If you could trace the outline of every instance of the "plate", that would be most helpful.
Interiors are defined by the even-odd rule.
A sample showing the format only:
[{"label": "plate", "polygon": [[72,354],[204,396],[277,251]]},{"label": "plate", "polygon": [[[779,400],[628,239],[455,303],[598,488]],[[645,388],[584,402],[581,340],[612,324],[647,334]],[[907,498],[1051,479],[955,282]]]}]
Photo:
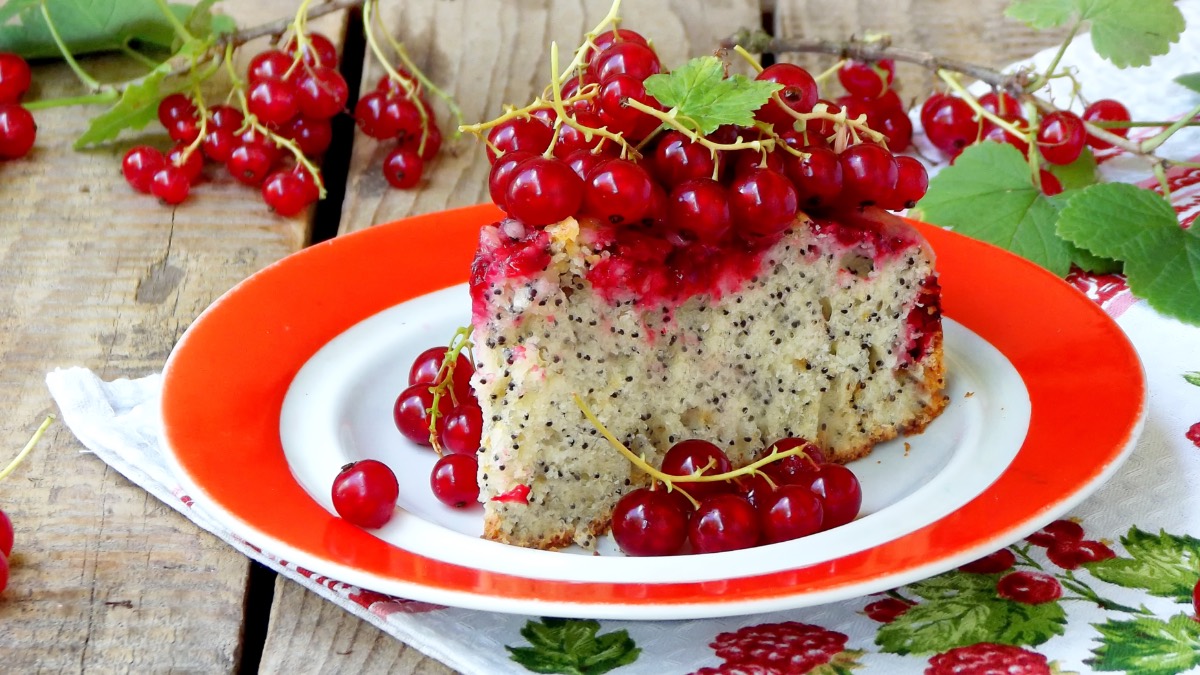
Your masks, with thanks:
[{"label": "plate", "polygon": [[[191,326],[167,361],[163,393],[164,441],[186,488],[197,502],[244,539],[306,568],[362,587],[423,601],[484,610],[553,616],[640,619],[694,618],[754,613],[834,601],[892,588],[955,567],[1016,540],[1068,510],[1105,481],[1131,451],[1145,419],[1145,383],[1135,351],[1118,327],[1087,298],[1034,264],[980,242],[916,222],[939,256],[953,403],[924,434],[889,443],[853,468],[862,475],[868,500],[859,521],[800,541],[741,551],[655,560],[527,550],[478,540],[478,510],[454,514],[435,506],[424,482],[432,461],[387,429],[386,420],[409,360],[425,346],[441,343],[470,313],[463,288],[479,227],[497,219],[494,207],[480,206],[407,219],[315,245],[262,270],[219,299]],[[375,535],[332,516],[326,492],[338,465],[353,458],[387,457],[406,483],[403,512]]]}]

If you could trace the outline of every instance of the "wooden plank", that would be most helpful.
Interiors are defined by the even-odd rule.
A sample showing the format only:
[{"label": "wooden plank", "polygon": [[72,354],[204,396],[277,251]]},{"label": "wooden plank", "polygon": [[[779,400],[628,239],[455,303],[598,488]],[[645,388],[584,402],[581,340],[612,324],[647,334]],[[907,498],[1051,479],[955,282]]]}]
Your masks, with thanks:
[{"label": "wooden plank", "polygon": [[[385,7],[385,22],[397,37],[403,39],[417,64],[456,99],[468,124],[496,117],[504,104],[525,104],[540,92],[549,80],[549,45],[555,40],[566,59],[583,34],[606,15],[608,2],[573,3],[546,1],[500,4],[483,0],[391,3]],[[388,188],[379,168],[391,146],[360,136],[356,138],[340,232],[349,232],[400,217],[486,201],[488,166],[481,145],[471,136],[446,146],[442,156],[430,164],[420,189],[401,191]],[[648,0],[627,0],[622,6],[623,24],[651,37],[665,65],[678,65],[689,57],[711,52],[732,27],[762,24],[757,0],[720,0],[699,4],[683,0],[661,3]],[[370,59],[364,69],[363,87],[373,87],[384,71]],[[449,115],[441,115],[443,130],[449,130]]]},{"label": "wooden plank", "polygon": [[[801,37],[839,40],[876,33],[888,33],[896,45],[972,62],[998,69],[1048,47],[1057,45],[1066,34],[1060,30],[1039,32],[1002,16],[1009,0],[980,0],[969,3],[949,3],[936,0],[908,0],[902,3],[883,0],[845,0],[833,10],[828,3],[817,0],[776,0],[774,19],[774,34],[779,37]],[[941,81],[929,71],[914,65],[897,64],[897,91],[905,101],[922,101]],[[828,56],[800,55],[780,59],[800,63],[815,74],[834,64],[837,60]],[[842,94],[834,78],[833,97]]]},{"label": "wooden plank", "polygon": [[[134,141],[170,147],[161,130],[89,152],[73,152],[71,143],[97,109],[64,108],[37,112],[39,131],[36,147],[26,159],[0,164],[0,284],[4,297],[0,320],[0,397],[7,409],[0,426],[0,447],[13,454],[53,406],[43,383],[44,373],[58,366],[83,365],[108,378],[141,376],[158,370],[183,330],[212,300],[249,274],[304,245],[310,228],[306,219],[281,219],[269,213],[256,191],[239,186],[210,166],[211,179],[177,210],[162,206],[151,197],[133,193],[120,175],[120,157]],[[60,422],[18,471],[0,484],[0,503],[14,523],[16,538],[8,587],[0,599],[0,669],[9,672],[60,671],[231,672],[239,662],[248,561],[89,455]],[[69,71],[59,64],[36,67],[34,98],[51,98],[80,90]],[[263,0],[229,7],[244,26],[293,13],[294,0]],[[111,63],[87,61],[99,76],[110,70]]]}]

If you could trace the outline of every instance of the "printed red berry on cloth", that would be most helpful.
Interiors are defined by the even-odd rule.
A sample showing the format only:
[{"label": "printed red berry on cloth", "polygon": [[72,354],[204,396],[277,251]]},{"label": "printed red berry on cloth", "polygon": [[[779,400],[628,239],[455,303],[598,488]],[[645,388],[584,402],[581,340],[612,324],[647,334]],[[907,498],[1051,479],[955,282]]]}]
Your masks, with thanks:
[{"label": "printed red berry on cloth", "polygon": [[1054,601],[1062,597],[1063,590],[1059,581],[1053,576],[1045,573],[1026,570],[1020,570],[1006,575],[997,582],[996,590],[998,595],[1003,598],[1024,604],[1036,605]]},{"label": "printed red berry on cloth", "polygon": [[1028,542],[1036,546],[1049,547],[1061,542],[1074,542],[1081,541],[1084,536],[1084,531],[1081,525],[1073,521],[1067,520],[1055,520],[1037,532],[1026,538]]},{"label": "printed red berry on cloth", "polygon": [[1047,549],[1047,557],[1056,565],[1068,570],[1073,570],[1084,564],[1115,558],[1115,553],[1105,544],[1099,541],[1083,540],[1081,541],[1066,541],[1057,543]]},{"label": "printed red berry on cloth", "polygon": [[[856,659],[863,652],[844,649],[849,636],[817,625],[789,621],[741,627],[737,631],[720,633],[710,645],[725,662],[725,667],[764,667],[778,673],[805,673],[829,663],[841,672],[857,665]],[[736,670],[718,670],[714,672],[740,672]]]},{"label": "printed red berry on cloth", "polygon": [[894,597],[887,597],[867,604],[862,611],[872,620],[882,623],[890,623],[913,607],[914,603]]},{"label": "printed red berry on cloth", "polygon": [[931,658],[924,675],[989,675],[1003,673],[1007,675],[1050,675],[1052,671],[1044,655],[1016,646],[992,643],[980,643],[952,649]]},{"label": "printed red berry on cloth", "polygon": [[959,567],[960,571],[976,574],[992,574],[1006,571],[1014,567],[1016,556],[1010,549],[1004,548]]},{"label": "printed red berry on cloth", "polygon": [[1184,436],[1199,448],[1200,446],[1200,421],[1191,426]]}]

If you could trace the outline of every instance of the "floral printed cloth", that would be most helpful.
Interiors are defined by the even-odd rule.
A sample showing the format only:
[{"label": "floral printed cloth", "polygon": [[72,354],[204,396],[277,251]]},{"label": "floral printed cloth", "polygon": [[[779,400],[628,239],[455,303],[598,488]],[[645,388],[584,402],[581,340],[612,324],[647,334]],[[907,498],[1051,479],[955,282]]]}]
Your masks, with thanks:
[{"label": "floral printed cloth", "polygon": [[[886,593],[828,605],[745,617],[669,622],[643,622],[548,619],[462,610],[381,595],[321,576],[275,556],[220,525],[187,497],[161,457],[157,434],[160,375],[106,383],[82,368],[49,373],[47,383],[71,429],[92,452],[142,487],[245,554],[464,673],[720,673],[753,675],[773,673],[1051,673],[1110,671],[1169,675],[1200,667],[1200,632],[1195,599],[1200,573],[1200,465],[1200,329],[1163,317],[1131,295],[1120,276],[1074,275],[1068,280],[1115,318],[1142,358],[1148,382],[1148,420],[1135,451],[1116,476],[1066,518],[973,564]],[[1185,90],[1149,95],[1146,86],[1163,87],[1179,63],[1161,63],[1133,74],[1114,71],[1074,46],[1066,58],[1078,68],[1080,82],[1100,84],[1083,94],[1093,99],[1110,95],[1132,103],[1135,118],[1159,119],[1192,107]],[[1174,170],[1170,176],[1173,202],[1184,226],[1191,226],[1200,210],[1200,170]],[[1104,156],[1101,167],[1110,179],[1140,181],[1141,165],[1121,156]],[[1167,150],[1169,156],[1200,155],[1200,134],[1182,133]],[[1195,27],[1174,52],[1195,55],[1200,49]],[[1183,3],[1190,23],[1200,28],[1200,3]],[[1104,406],[1105,392],[1095,392],[1095,399],[1077,404]]]}]

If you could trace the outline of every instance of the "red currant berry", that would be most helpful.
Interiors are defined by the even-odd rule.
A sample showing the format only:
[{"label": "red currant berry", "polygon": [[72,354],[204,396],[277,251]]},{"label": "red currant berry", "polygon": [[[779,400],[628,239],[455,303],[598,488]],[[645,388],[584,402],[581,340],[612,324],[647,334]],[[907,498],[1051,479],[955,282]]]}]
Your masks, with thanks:
[{"label": "red currant berry", "polygon": [[[728,458],[720,448],[710,442],[698,439],[688,439],[674,444],[667,452],[662,461],[661,470],[665,474],[682,477],[686,476],[725,473],[731,471],[732,466]],[[721,482],[701,482],[678,480],[674,484],[698,499],[717,493],[729,491],[731,485]]]},{"label": "red currant berry", "polygon": [[870,619],[882,623],[890,623],[913,607],[914,603],[903,600],[897,598],[887,597],[871,603],[865,606],[863,611]]},{"label": "red currant berry", "polygon": [[895,160],[897,168],[897,180],[893,198],[885,207],[894,210],[912,208],[927,192],[929,179],[928,174],[923,164],[915,158],[907,156],[897,156]]},{"label": "red currant berry", "polygon": [[1084,530],[1078,523],[1068,520],[1057,520],[1050,523],[1037,532],[1027,537],[1026,541],[1036,546],[1049,547],[1062,542],[1078,542],[1083,540]]},{"label": "red currant berry", "polygon": [[299,106],[296,88],[292,84],[279,80],[263,80],[251,86],[248,96],[247,109],[263,123],[269,125],[282,125],[292,119],[299,111]]},{"label": "red currant berry", "polygon": [[987,124],[980,140],[1005,143],[1013,146],[1025,156],[1028,152],[1029,146],[1025,136],[1015,135],[1000,127],[991,124]]},{"label": "red currant berry", "polygon": [[430,479],[430,483],[434,496],[445,505],[455,508],[463,508],[478,502],[479,490],[477,479],[478,463],[474,454],[448,454],[440,458],[434,465]]},{"label": "red currant berry", "polygon": [[985,94],[979,98],[979,103],[982,108],[1006,120],[1023,119],[1022,109],[1018,100],[1006,92],[999,92],[993,91]]},{"label": "red currant berry", "polygon": [[625,159],[609,159],[597,165],[586,177],[583,194],[584,211],[613,225],[634,223],[641,220],[651,199],[654,185],[650,176],[640,165]]},{"label": "red currant berry", "polygon": [[800,149],[807,155],[803,157],[788,156],[785,160],[785,171],[796,188],[799,202],[809,208],[827,206],[833,203],[842,192],[843,174],[842,167],[837,155],[829,148],[811,145]]},{"label": "red currant berry", "polygon": [[[408,387],[398,396],[393,408],[393,418],[398,430],[410,441],[423,446],[431,446],[429,412],[433,405],[433,395],[428,384],[416,384]],[[441,396],[438,402],[439,417],[450,413],[451,405],[448,396]]]},{"label": "red currant berry", "polygon": [[748,238],[775,236],[783,232],[794,220],[798,210],[798,198],[792,183],[782,173],[764,168],[753,170],[745,176],[735,179],[729,189],[729,202],[731,215],[739,233]]},{"label": "red currant berry", "polygon": [[392,470],[385,464],[376,460],[367,459],[352,463],[343,467],[332,484],[332,499],[335,510],[342,519],[356,526],[366,528],[380,528],[392,518],[399,493],[398,482]]},{"label": "red currant berry", "polygon": [[638,488],[626,494],[617,503],[612,514],[612,533],[617,544],[627,556],[659,556],[675,554],[680,550],[687,536],[688,515],[690,510],[681,509],[675,496],[682,497],[678,492],[668,493],[664,490],[651,490],[647,488]]},{"label": "red currant berry", "polygon": [[773,451],[780,453],[802,447],[802,454],[790,455],[774,461],[763,467],[762,471],[778,484],[800,484],[808,487],[816,476],[818,468],[826,462],[825,454],[819,447],[803,438],[795,437],[788,437],[775,442],[762,453],[762,457],[770,456]]},{"label": "red currant berry", "polygon": [[488,158],[494,163],[495,159],[510,152],[523,151],[540,154],[548,148],[553,137],[553,130],[539,119],[532,118],[515,118],[497,125],[488,133]]},{"label": "red currant berry", "polygon": [[848,200],[852,203],[867,205],[885,202],[891,197],[896,188],[898,177],[898,169],[893,156],[883,147],[869,143],[863,143],[846,149],[839,157],[842,170],[843,189]]},{"label": "red currant berry", "polygon": [[384,161],[382,169],[385,177],[391,186],[398,189],[405,189],[413,187],[420,181],[423,169],[423,162],[420,156],[414,151],[403,147],[397,146],[390,151]]},{"label": "red currant berry", "polygon": [[773,543],[790,540],[810,535],[822,529],[823,515],[823,505],[821,499],[809,489],[800,485],[780,485],[776,490],[757,505],[760,526],[764,543]]},{"label": "red currant berry", "polygon": [[793,64],[777,63],[766,68],[756,76],[756,80],[780,84],[784,87],[775,94],[769,102],[758,109],[755,114],[756,119],[776,126],[781,131],[793,129],[796,119],[784,107],[798,113],[810,113],[818,100],[818,87],[813,77],[804,69]]},{"label": "red currant berry", "polygon": [[1059,542],[1049,547],[1046,554],[1049,560],[1061,568],[1070,570],[1077,569],[1080,565],[1114,558],[1116,554],[1106,545],[1098,541],[1085,540],[1081,541],[1069,541]]},{"label": "red currant berry", "polygon": [[168,205],[177,205],[186,200],[190,190],[190,183],[183,169],[170,164],[166,164],[152,175],[150,186],[150,193]]},{"label": "red currant berry", "polygon": [[200,131],[200,125],[198,120],[189,118],[181,118],[170,122],[167,126],[167,131],[170,138],[178,143],[192,144],[198,138]]},{"label": "red currant berry", "polygon": [[732,493],[719,493],[704,498],[689,521],[688,537],[694,551],[698,553],[713,553],[748,548],[759,544],[760,528],[756,510],[745,497]]},{"label": "red currant berry", "polygon": [[280,135],[294,142],[304,155],[308,157],[317,157],[323,154],[328,148],[332,141],[332,125],[329,119],[314,119],[302,115],[294,118],[289,122],[281,127],[279,131]]},{"label": "red currant berry", "polygon": [[149,193],[151,181],[155,173],[165,165],[165,159],[159,150],[149,146],[142,145],[131,148],[123,157],[122,168],[123,174],[129,185],[139,192]]},{"label": "red currant berry", "polygon": [[[1112,99],[1102,99],[1094,102],[1085,109],[1082,116],[1083,121],[1092,123],[1103,122],[1127,122],[1131,120],[1130,111],[1121,103]],[[1112,147],[1110,143],[1101,140],[1089,134],[1084,141],[1091,147],[1097,149],[1104,149]],[[1116,127],[1107,129],[1111,133],[1123,137],[1128,137],[1129,127]]]},{"label": "red currant berry", "polygon": [[456,454],[469,454],[473,455],[480,449],[483,424],[481,408],[474,401],[465,401],[453,409],[450,414],[440,420],[439,444],[448,452]]},{"label": "red currant berry", "polygon": [[174,93],[166,96],[160,101],[157,110],[157,116],[161,124],[169,129],[174,121],[181,120],[195,120],[198,114],[198,110],[190,98],[180,93]]},{"label": "red currant berry", "polygon": [[[493,203],[508,213],[507,200],[507,192],[516,169],[525,161],[540,156],[534,153],[522,151],[515,151],[506,154],[494,162],[489,175],[489,193]],[[577,172],[581,180],[585,177]],[[593,156],[585,152],[589,156]]]},{"label": "red currant berry", "polygon": [[226,168],[230,175],[243,184],[254,186],[261,185],[275,164],[277,155],[273,148],[261,143],[248,143],[243,141],[234,148],[226,164]]},{"label": "red currant berry", "polygon": [[9,565],[6,556],[0,555],[0,594],[4,591],[7,586],[9,575]]},{"label": "red currant berry", "polygon": [[838,80],[850,95],[868,98],[877,98],[881,96],[888,90],[894,79],[894,62],[890,59],[884,59],[874,64],[851,60],[847,61],[837,72]]},{"label": "red currant berry", "polygon": [[244,116],[241,111],[228,105],[222,104],[212,106],[209,110],[209,129],[227,129],[234,132],[240,129],[244,122]]},{"label": "red currant berry", "polygon": [[394,137],[398,130],[390,121],[385,113],[389,100],[388,96],[379,91],[371,91],[359,98],[355,108],[354,115],[356,123],[365,135],[380,140]]},{"label": "red currant berry", "polygon": [[0,103],[17,103],[30,87],[31,81],[31,72],[27,62],[23,58],[16,54],[8,52],[0,52]]},{"label": "red currant berry", "polygon": [[969,563],[962,565],[958,569],[963,572],[975,574],[993,574],[1008,571],[1014,566],[1016,558],[1014,553],[1009,548],[1003,548]]},{"label": "red currant berry", "polygon": [[873,127],[885,136],[888,149],[895,153],[904,151],[910,146],[913,132],[913,125],[907,114],[901,109],[880,112],[878,119],[871,121]]},{"label": "red currant berry", "polygon": [[276,213],[286,218],[298,214],[312,204],[311,193],[301,177],[296,172],[289,170],[280,170],[273,173],[266,178],[262,186],[263,201]]},{"label": "red currant berry", "polygon": [[1055,111],[1044,116],[1041,121],[1037,135],[1037,143],[1043,158],[1052,164],[1065,165],[1074,162],[1080,155],[1084,146],[1086,135],[1082,120],[1070,111]]},{"label": "red currant berry", "polygon": [[278,50],[267,50],[253,56],[247,69],[247,76],[251,85],[268,80],[283,80],[289,77],[287,73],[292,72],[293,77],[300,69],[293,70],[294,58]]},{"label": "red currant berry", "polygon": [[647,93],[641,80],[629,75],[621,74],[606,79],[601,87],[598,98],[600,109],[601,125],[613,132],[622,134],[627,140],[640,140],[653,131],[660,123],[658,119],[629,105],[628,101],[633,100],[643,105],[658,109],[662,109],[655,99]]},{"label": "red currant berry", "polygon": [[37,129],[36,123],[31,113],[21,105],[13,103],[0,104],[0,160],[15,159],[23,157],[29,152],[35,142]]},{"label": "red currant berry", "polygon": [[529,226],[538,227],[558,222],[577,213],[583,201],[584,184],[571,168],[559,160],[535,157],[521,163],[515,170],[506,194],[505,202],[509,214]]},{"label": "red currant berry", "polygon": [[747,498],[756,509],[761,507],[774,493],[778,485],[772,485],[769,478],[762,473],[756,472],[747,476],[740,476],[734,479],[737,493]]},{"label": "red currant berry", "polygon": [[167,163],[180,168],[190,184],[194,184],[200,177],[204,164],[202,153],[191,149],[191,145],[181,144],[175,145],[165,158]]},{"label": "red currant berry", "polygon": [[735,179],[744,177],[754,170],[765,169],[783,173],[785,161],[781,152],[763,152],[750,149],[737,151],[734,155],[733,168],[732,174]]},{"label": "red currant berry", "polygon": [[649,44],[645,37],[634,30],[620,28],[615,30],[605,31],[593,38],[593,43],[595,47],[591,55],[593,57],[607,49],[614,44],[622,42],[633,42],[649,48]]},{"label": "red currant berry", "polygon": [[[424,384],[432,386],[439,384],[438,377],[444,361],[447,348],[443,346],[437,346],[425,350],[415,358],[409,370],[408,384]],[[465,354],[459,353],[455,360],[452,386],[456,397],[461,400],[472,396],[470,382],[474,369]]]},{"label": "red currant berry", "polygon": [[432,160],[437,154],[441,147],[443,140],[443,135],[431,116],[428,121],[428,133],[424,134],[419,131],[404,138],[399,141],[401,146],[414,152],[425,162]]},{"label": "red currant berry", "polygon": [[588,74],[594,81],[602,83],[616,75],[627,75],[639,81],[644,81],[647,77],[661,72],[661,64],[655,52],[647,46],[630,41],[615,42],[600,53],[594,54],[589,65]]},{"label": "red currant berry", "polygon": [[1041,189],[1044,194],[1048,196],[1053,196],[1061,193],[1064,189],[1058,178],[1048,171],[1043,169],[1039,171],[1039,180],[1041,184]]},{"label": "red currant berry", "polygon": [[[578,151],[584,151],[591,152],[599,146],[602,139],[598,135],[588,139],[586,133],[574,127],[565,124],[560,127],[559,135],[554,148],[554,155],[562,160]],[[598,114],[588,111],[575,112],[574,118],[580,124],[592,128],[599,128],[605,125]],[[602,150],[599,154],[595,153],[598,158],[615,157],[616,155],[612,152]],[[605,148],[615,148],[614,144],[605,144]]]},{"label": "red currant berry", "polygon": [[733,223],[729,194],[725,187],[710,178],[695,178],[683,182],[672,189],[667,202],[668,219],[674,228],[702,242],[709,243],[716,243],[722,240],[732,227]]},{"label": "red currant berry", "polygon": [[[575,150],[561,159],[578,175],[586,181],[587,176],[600,164],[609,158],[604,155],[598,155],[586,150]],[[521,156],[517,159],[533,156],[532,153],[511,153],[498,160],[493,167],[493,174],[497,168],[512,156]]]},{"label": "red currant berry", "polygon": [[6,557],[10,556],[13,548],[14,538],[14,532],[10,518],[1,508],[0,511],[0,556]]},{"label": "red currant berry", "polygon": [[[319,33],[305,33],[306,43],[301,51],[304,62],[310,66],[336,67],[338,63],[338,56],[336,46],[325,36]],[[294,58],[299,47],[299,42],[295,36],[288,41],[283,50],[287,54]]]},{"label": "red currant berry", "polygon": [[341,73],[330,67],[318,66],[313,68],[300,80],[297,90],[298,108],[302,114],[315,119],[330,119],[345,108],[349,95],[349,88]]},{"label": "red currant berry", "polygon": [[669,131],[662,136],[654,151],[653,167],[656,177],[668,190],[690,179],[713,177],[717,161],[710,150],[702,145],[693,141],[678,131]]},{"label": "red currant berry", "polygon": [[1059,599],[1062,595],[1062,588],[1056,577],[1044,573],[1025,570],[1008,573],[997,582],[997,594],[1003,598],[1024,604],[1035,605],[1053,601]]},{"label": "red currant berry", "polygon": [[233,131],[227,128],[213,128],[205,137],[201,146],[205,156],[214,161],[223,164],[227,162],[239,141]]},{"label": "red currant berry", "polygon": [[926,101],[921,110],[921,121],[926,134],[931,143],[950,156],[956,156],[967,146],[973,143],[980,134],[980,124],[969,104],[962,99],[939,94],[935,94]]},{"label": "red currant berry", "polygon": [[857,516],[861,507],[862,499],[861,486],[853,471],[842,465],[827,463],[820,466],[809,485],[812,491],[822,499],[824,517],[821,530],[826,530],[846,524],[854,520]]}]

